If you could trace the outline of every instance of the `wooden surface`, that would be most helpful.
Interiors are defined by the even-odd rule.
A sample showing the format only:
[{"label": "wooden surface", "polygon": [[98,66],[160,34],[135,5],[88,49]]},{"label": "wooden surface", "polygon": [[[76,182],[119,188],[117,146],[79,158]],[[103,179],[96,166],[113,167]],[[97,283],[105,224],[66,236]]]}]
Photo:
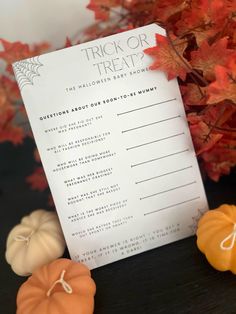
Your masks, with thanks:
[{"label": "wooden surface", "polygon": [[[100,268],[91,272],[97,286],[95,314],[154,314],[158,313],[175,314],[184,313],[198,314],[202,313],[227,314],[236,313],[236,277],[229,272],[224,273],[218,272],[211,268],[204,257],[197,249],[195,236],[135,256]],[[9,144],[0,145],[0,207],[1,235],[0,239],[1,249],[0,286],[0,314],[14,314],[16,308],[15,301],[18,288],[27,278],[17,276],[12,272],[10,267],[5,261],[4,255],[6,238],[11,228],[18,223],[23,216],[38,208],[47,208],[47,194],[30,191],[23,178],[33,172],[34,165],[32,158],[33,143],[28,139],[25,144],[16,149]],[[213,208],[223,203],[236,203],[236,178],[235,173],[230,176],[222,178],[218,184],[209,181],[205,183],[207,195],[210,207]],[[67,258],[68,253],[64,253]]]}]

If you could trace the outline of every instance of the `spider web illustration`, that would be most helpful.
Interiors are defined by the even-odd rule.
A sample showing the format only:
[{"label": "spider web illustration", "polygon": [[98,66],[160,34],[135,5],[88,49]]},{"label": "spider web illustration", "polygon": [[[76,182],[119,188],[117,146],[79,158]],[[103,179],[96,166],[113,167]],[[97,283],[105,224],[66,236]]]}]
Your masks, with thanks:
[{"label": "spider web illustration", "polygon": [[39,61],[39,57],[38,56],[25,60],[16,62],[13,66],[15,75],[20,89],[21,90],[27,85],[33,85],[35,77],[39,77],[40,76],[39,72],[39,68],[44,65]]},{"label": "spider web illustration", "polygon": [[198,222],[202,216],[205,212],[206,211],[202,209],[198,209],[196,216],[193,216],[192,219],[192,223],[193,224],[189,225],[189,227],[193,233],[194,234],[195,234],[197,229],[198,223]]}]

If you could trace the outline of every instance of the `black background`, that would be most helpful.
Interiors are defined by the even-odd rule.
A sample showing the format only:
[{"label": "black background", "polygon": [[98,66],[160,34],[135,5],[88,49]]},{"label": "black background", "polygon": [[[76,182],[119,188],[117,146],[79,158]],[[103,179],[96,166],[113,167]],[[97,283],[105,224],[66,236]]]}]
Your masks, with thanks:
[{"label": "black background", "polygon": [[[228,272],[222,273],[215,270],[208,264],[205,258],[196,247],[196,237],[192,237],[119,261],[92,271],[92,276],[97,284],[97,291],[95,301],[95,314],[124,314],[134,313],[139,314],[164,313],[168,314],[189,313],[212,313],[221,314],[236,313],[236,276]],[[4,257],[5,251],[6,238],[12,227],[18,223],[23,216],[38,208],[47,208],[47,194],[31,191],[25,181],[25,177],[33,172],[35,164],[32,158],[34,143],[30,140],[26,140],[25,144],[16,148],[7,143],[0,145],[0,219],[1,225],[0,230],[1,234],[0,297],[0,314],[14,314],[16,310],[15,302],[17,291],[26,278],[17,276],[6,262]],[[217,183],[206,181],[205,186],[210,208],[214,208],[223,203],[236,204],[236,179],[235,172],[228,176],[224,177]],[[69,257],[67,251],[64,256]]]}]

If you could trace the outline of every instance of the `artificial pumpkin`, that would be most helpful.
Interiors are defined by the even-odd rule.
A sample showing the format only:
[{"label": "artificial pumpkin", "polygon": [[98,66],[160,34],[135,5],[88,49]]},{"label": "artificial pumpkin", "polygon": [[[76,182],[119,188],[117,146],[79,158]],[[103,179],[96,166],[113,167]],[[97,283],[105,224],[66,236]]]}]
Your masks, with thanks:
[{"label": "artificial pumpkin", "polygon": [[34,272],[33,274],[20,288],[17,295],[17,314],[92,314],[94,309],[94,296],[96,291],[96,287],[89,270],[85,265],[66,259],[62,258],[42,267]]},{"label": "artificial pumpkin", "polygon": [[16,274],[24,276],[29,275],[37,268],[42,266],[54,260],[62,255],[65,249],[65,242],[58,218],[55,212],[51,212],[40,209],[33,212],[28,216],[22,217],[21,223],[15,226],[10,232],[7,239],[6,250],[6,259]]},{"label": "artificial pumpkin", "polygon": [[236,212],[236,206],[225,204],[214,210],[211,210],[205,213],[199,221],[198,225],[197,234],[197,245],[200,251],[204,253],[208,261],[212,266],[218,270],[223,271],[229,270],[235,274],[236,274]]}]

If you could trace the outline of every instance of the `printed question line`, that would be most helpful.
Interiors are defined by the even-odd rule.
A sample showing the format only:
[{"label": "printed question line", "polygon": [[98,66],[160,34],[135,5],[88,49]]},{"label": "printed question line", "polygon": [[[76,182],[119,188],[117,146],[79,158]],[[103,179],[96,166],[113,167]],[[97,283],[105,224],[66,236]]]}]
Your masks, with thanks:
[{"label": "printed question line", "polygon": [[186,187],[190,185],[196,184],[197,182],[195,181],[194,181],[181,185],[175,187],[167,190],[162,191],[146,196],[140,198],[140,200],[142,200],[152,197],[162,194],[175,190],[181,188]]},{"label": "printed question line", "polygon": [[145,164],[151,162],[162,159],[172,156],[176,155],[189,151],[189,149],[186,149],[184,150],[170,154],[159,157],[145,161],[135,164],[133,164],[132,163],[131,168]]},{"label": "printed question line", "polygon": [[176,98],[172,98],[174,99],[171,99],[157,103],[141,107],[131,110],[119,113],[116,115],[118,116],[122,115],[136,111],[148,108],[159,105],[165,103],[170,102],[176,100]]},{"label": "printed question line", "polygon": [[176,116],[164,119],[157,121],[147,124],[132,128],[130,129],[124,130],[120,133],[124,133],[135,130],[149,126],[153,125],[167,121],[178,118],[182,117],[179,115]]},{"label": "printed question line", "polygon": [[191,199],[186,200],[175,204],[170,205],[166,207],[161,208],[150,212],[144,213],[144,217],[145,216],[156,213],[157,212],[167,209],[178,206],[182,204],[184,204],[195,200],[200,199],[200,196],[196,196],[198,197],[195,197]]},{"label": "printed question line", "polygon": [[176,137],[183,135],[184,135],[184,132],[180,133],[166,137],[152,141],[141,144],[127,148],[125,149],[128,150],[129,150],[141,147],[147,145],[162,141]]},{"label": "printed question line", "polygon": [[145,182],[155,179],[165,176],[176,173],[192,168],[193,167],[192,165],[187,167],[186,167],[169,172],[165,173],[164,173],[160,175],[152,177],[139,181],[135,182],[135,184],[139,184]]}]

